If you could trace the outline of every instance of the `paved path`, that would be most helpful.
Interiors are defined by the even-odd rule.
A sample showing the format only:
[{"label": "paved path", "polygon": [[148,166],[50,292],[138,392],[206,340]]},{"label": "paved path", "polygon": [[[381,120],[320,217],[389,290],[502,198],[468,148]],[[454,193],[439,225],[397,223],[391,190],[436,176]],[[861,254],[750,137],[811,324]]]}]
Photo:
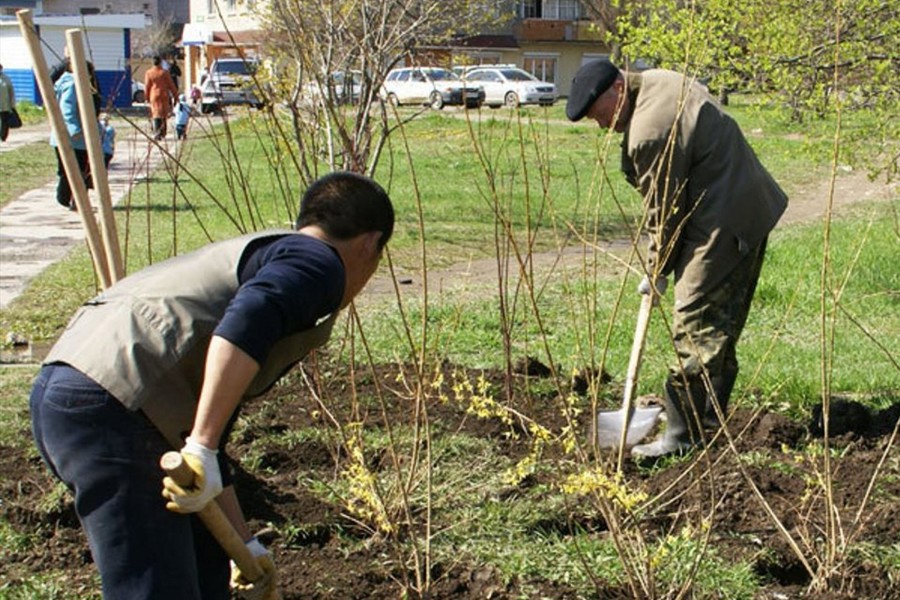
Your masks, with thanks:
[{"label": "paved path", "polygon": [[47,142],[49,139],[49,124],[44,125],[23,127],[19,129],[10,130],[9,135],[6,141],[0,142],[0,153],[10,152],[24,145],[41,142]]},{"label": "paved path", "polygon": [[[42,272],[46,267],[62,258],[74,247],[84,243],[84,233],[79,215],[62,207],[55,200],[56,181],[54,181],[24,194],[0,209],[0,309],[5,308],[24,291],[30,280]],[[116,154],[109,168],[110,194],[114,205],[125,197],[134,183],[147,175],[161,162],[162,154],[158,149],[153,149],[145,137],[124,121],[112,120],[117,132]],[[0,152],[12,151],[25,144],[48,141],[49,137],[49,123],[11,131],[8,139],[0,145]],[[96,191],[90,191],[92,204],[97,205]]]}]

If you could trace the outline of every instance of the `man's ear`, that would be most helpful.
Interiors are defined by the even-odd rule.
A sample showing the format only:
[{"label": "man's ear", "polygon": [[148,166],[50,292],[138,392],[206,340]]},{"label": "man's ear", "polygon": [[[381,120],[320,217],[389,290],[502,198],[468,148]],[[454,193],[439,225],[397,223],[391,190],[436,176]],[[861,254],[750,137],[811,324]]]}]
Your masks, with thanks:
[{"label": "man's ear", "polygon": [[375,255],[380,253],[379,243],[383,233],[379,231],[371,231],[364,234],[364,240],[366,249],[370,254]]}]

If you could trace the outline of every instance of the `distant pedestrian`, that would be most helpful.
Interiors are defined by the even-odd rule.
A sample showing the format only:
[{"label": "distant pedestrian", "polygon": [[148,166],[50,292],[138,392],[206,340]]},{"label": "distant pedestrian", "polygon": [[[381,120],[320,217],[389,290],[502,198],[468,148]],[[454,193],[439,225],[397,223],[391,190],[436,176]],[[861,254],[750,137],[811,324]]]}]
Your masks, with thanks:
[{"label": "distant pedestrian", "polygon": [[[95,113],[99,116],[103,106],[103,100],[99,83],[95,70],[92,63],[88,62],[89,79],[91,84]],[[52,83],[56,84],[63,74],[70,71],[70,60],[68,56],[68,47],[64,47],[64,58],[53,66],[50,71],[50,76]]]},{"label": "distant pedestrian", "polygon": [[4,141],[8,138],[9,129],[16,126],[14,121],[18,121],[19,127],[22,122],[18,120],[18,116],[15,110],[16,106],[14,87],[11,80],[3,71],[2,65],[0,65],[0,141]]},{"label": "distant pedestrian", "polygon": [[165,138],[167,131],[167,119],[171,114],[172,104],[179,93],[168,72],[161,67],[162,59],[156,55],[153,59],[153,65],[145,75],[145,97],[150,106],[154,140],[161,140]]},{"label": "distant pedestrian", "polygon": [[[81,175],[87,188],[93,188],[93,184],[90,169],[85,136],[77,102],[74,76],[70,70],[66,70],[57,79],[54,87],[56,97]],[[50,145],[56,150],[58,168],[57,172],[58,176],[56,199],[59,204],[72,210],[76,210],[76,206],[73,201],[72,192],[58,147],[58,142],[55,133],[51,133]],[[87,66],[89,78],[93,81],[96,77],[93,64],[88,61]],[[96,99],[97,93],[94,99],[95,109],[97,108]],[[95,121],[98,127],[99,123]]]},{"label": "distant pedestrian", "polygon": [[115,138],[116,134],[115,129],[110,123],[108,114],[102,114],[100,121],[101,143],[104,159],[104,164],[108,169],[115,152]]},{"label": "distant pedestrian", "polygon": [[176,135],[178,140],[185,140],[188,126],[192,112],[192,109],[184,94],[181,94],[175,110],[175,117]]},{"label": "distant pedestrian", "polygon": [[169,66],[167,69],[172,79],[176,89],[179,89],[179,79],[183,73],[178,65],[176,58],[173,56]]}]

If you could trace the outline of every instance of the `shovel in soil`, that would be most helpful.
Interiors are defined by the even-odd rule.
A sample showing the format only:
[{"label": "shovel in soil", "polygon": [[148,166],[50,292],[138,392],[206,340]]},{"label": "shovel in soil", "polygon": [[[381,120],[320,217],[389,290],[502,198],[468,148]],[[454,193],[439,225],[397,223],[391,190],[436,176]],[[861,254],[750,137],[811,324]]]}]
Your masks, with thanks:
[{"label": "shovel in soil", "polygon": [[614,411],[605,411],[598,413],[596,420],[595,435],[598,446],[602,448],[619,448],[619,466],[621,467],[624,448],[632,446],[642,440],[654,428],[663,407],[653,407],[639,408],[634,406],[634,395],[643,349],[655,296],[651,293],[642,297],[624,388],[622,409]]}]

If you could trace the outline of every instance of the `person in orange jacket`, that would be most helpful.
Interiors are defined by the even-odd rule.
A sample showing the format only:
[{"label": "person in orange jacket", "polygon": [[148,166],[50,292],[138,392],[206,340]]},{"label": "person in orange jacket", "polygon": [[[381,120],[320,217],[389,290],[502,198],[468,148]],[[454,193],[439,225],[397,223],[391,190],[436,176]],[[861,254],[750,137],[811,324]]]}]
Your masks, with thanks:
[{"label": "person in orange jacket", "polygon": [[168,71],[162,68],[160,56],[153,56],[153,66],[146,72],[144,82],[146,99],[149,104],[153,126],[154,139],[159,140],[164,139],[167,132],[167,120],[171,113],[174,100],[178,95],[178,91]]}]

